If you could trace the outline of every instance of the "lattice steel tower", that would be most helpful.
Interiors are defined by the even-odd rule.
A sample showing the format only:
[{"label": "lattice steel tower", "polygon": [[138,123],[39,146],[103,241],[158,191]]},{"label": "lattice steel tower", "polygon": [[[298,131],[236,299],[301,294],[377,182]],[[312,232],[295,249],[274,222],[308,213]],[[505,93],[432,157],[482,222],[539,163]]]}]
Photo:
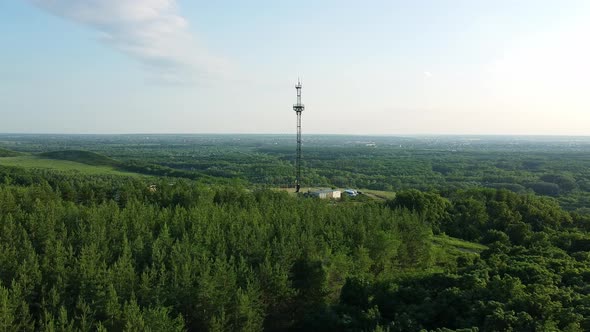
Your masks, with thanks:
[{"label": "lattice steel tower", "polygon": [[301,102],[301,92],[302,86],[299,79],[296,86],[297,96],[297,103],[293,105],[293,109],[296,113],[297,119],[297,137],[296,160],[296,192],[299,192],[301,184],[301,145],[302,141],[301,134],[301,114],[305,107]]}]

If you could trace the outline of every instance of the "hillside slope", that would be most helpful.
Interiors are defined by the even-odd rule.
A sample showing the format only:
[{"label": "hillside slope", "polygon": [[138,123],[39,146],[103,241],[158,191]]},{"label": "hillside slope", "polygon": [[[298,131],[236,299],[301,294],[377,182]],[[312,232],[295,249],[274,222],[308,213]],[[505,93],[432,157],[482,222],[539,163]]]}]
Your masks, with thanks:
[{"label": "hillside slope", "polygon": [[17,167],[27,169],[43,169],[61,171],[72,171],[90,175],[114,175],[137,176],[140,174],[119,169],[117,167],[105,165],[92,165],[68,160],[50,159],[32,155],[21,155],[14,157],[6,157],[0,158],[0,166]]},{"label": "hillside slope", "polygon": [[2,148],[0,148],[0,157],[14,157],[22,155],[22,153],[6,149]]},{"label": "hillside slope", "polygon": [[66,150],[62,151],[56,151],[46,152],[38,154],[39,157],[43,158],[60,160],[64,160],[96,166],[119,166],[121,163],[118,161],[110,158],[101,154],[89,151],[77,150]]},{"label": "hillside slope", "polygon": [[53,151],[40,153],[32,156],[26,156],[25,160],[20,160],[18,156],[14,161],[3,160],[0,164],[11,164],[14,166],[24,166],[29,165],[30,168],[76,169],[82,171],[99,172],[104,171],[108,173],[116,172],[128,174],[140,174],[152,176],[162,176],[204,180],[217,183],[227,182],[227,179],[213,177],[199,172],[175,169],[157,164],[143,162],[141,161],[130,161],[122,162],[95,152],[80,150],[64,150],[62,151]]}]

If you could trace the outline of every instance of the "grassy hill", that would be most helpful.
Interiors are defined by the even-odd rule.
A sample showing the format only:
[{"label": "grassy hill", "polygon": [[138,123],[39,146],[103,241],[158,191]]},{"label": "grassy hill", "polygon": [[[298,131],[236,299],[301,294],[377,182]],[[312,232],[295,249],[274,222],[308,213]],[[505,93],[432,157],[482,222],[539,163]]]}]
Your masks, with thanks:
[{"label": "grassy hill", "polygon": [[65,150],[63,151],[57,151],[45,152],[32,155],[19,155],[12,157],[0,158],[0,165],[42,169],[52,169],[66,171],[76,171],[87,174],[107,174],[134,175],[163,176],[205,180],[210,182],[221,183],[227,183],[229,179],[217,178],[194,171],[188,171],[175,169],[165,166],[137,161],[125,162],[121,162],[95,152],[79,150]]},{"label": "grassy hill", "polygon": [[91,151],[73,150],[66,150],[64,151],[54,151],[41,153],[33,155],[28,155],[18,154],[0,159],[0,165],[7,166],[13,166],[25,168],[48,169],[63,171],[73,171],[91,175],[102,174],[137,176],[137,173],[120,169],[121,162]]},{"label": "grassy hill", "polygon": [[74,161],[54,159],[43,158],[33,155],[20,155],[22,156],[0,158],[0,166],[4,166],[19,167],[29,169],[46,169],[62,171],[74,171],[79,173],[92,175],[105,174],[115,175],[136,176],[140,174],[119,170],[112,166],[104,165],[91,165]]},{"label": "grassy hill", "polygon": [[22,153],[6,149],[2,148],[0,148],[0,157],[14,157],[22,155]]},{"label": "grassy hill", "polygon": [[77,150],[67,150],[63,151],[56,151],[46,152],[38,154],[39,157],[48,159],[61,160],[71,161],[84,164],[95,166],[119,166],[121,163],[118,161],[97,153],[89,151]]}]

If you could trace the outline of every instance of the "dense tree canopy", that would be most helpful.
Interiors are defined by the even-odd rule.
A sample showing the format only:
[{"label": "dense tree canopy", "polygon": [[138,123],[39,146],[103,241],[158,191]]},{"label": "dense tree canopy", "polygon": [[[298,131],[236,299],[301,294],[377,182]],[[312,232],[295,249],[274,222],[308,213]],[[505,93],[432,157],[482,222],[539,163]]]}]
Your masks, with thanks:
[{"label": "dense tree canopy", "polygon": [[[562,210],[553,200],[493,189],[457,191],[445,198],[435,193],[403,192],[387,204],[346,202],[339,204],[291,196],[285,192],[255,191],[224,185],[207,185],[180,179],[148,179],[102,176],[84,176],[55,172],[1,168],[0,175],[0,326],[7,330],[152,330],[230,330],[234,331],[281,330],[381,330],[400,331],[477,328],[484,331],[513,330],[589,330],[590,237],[580,229],[589,223]],[[488,243],[489,248],[478,255],[468,250],[451,256],[432,242],[432,226],[440,233]]]}]

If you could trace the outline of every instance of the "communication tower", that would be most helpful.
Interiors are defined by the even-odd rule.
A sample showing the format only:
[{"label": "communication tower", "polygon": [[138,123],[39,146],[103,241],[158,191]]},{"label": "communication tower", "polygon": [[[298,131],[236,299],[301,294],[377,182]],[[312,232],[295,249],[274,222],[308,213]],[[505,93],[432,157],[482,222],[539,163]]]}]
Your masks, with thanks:
[{"label": "communication tower", "polygon": [[301,133],[301,114],[305,107],[301,102],[301,94],[302,86],[300,81],[298,78],[298,82],[296,86],[297,96],[297,103],[293,105],[293,109],[296,113],[297,119],[297,137],[296,160],[296,165],[295,163],[296,171],[296,191],[294,192],[299,192],[301,184],[301,146],[302,142]]}]

